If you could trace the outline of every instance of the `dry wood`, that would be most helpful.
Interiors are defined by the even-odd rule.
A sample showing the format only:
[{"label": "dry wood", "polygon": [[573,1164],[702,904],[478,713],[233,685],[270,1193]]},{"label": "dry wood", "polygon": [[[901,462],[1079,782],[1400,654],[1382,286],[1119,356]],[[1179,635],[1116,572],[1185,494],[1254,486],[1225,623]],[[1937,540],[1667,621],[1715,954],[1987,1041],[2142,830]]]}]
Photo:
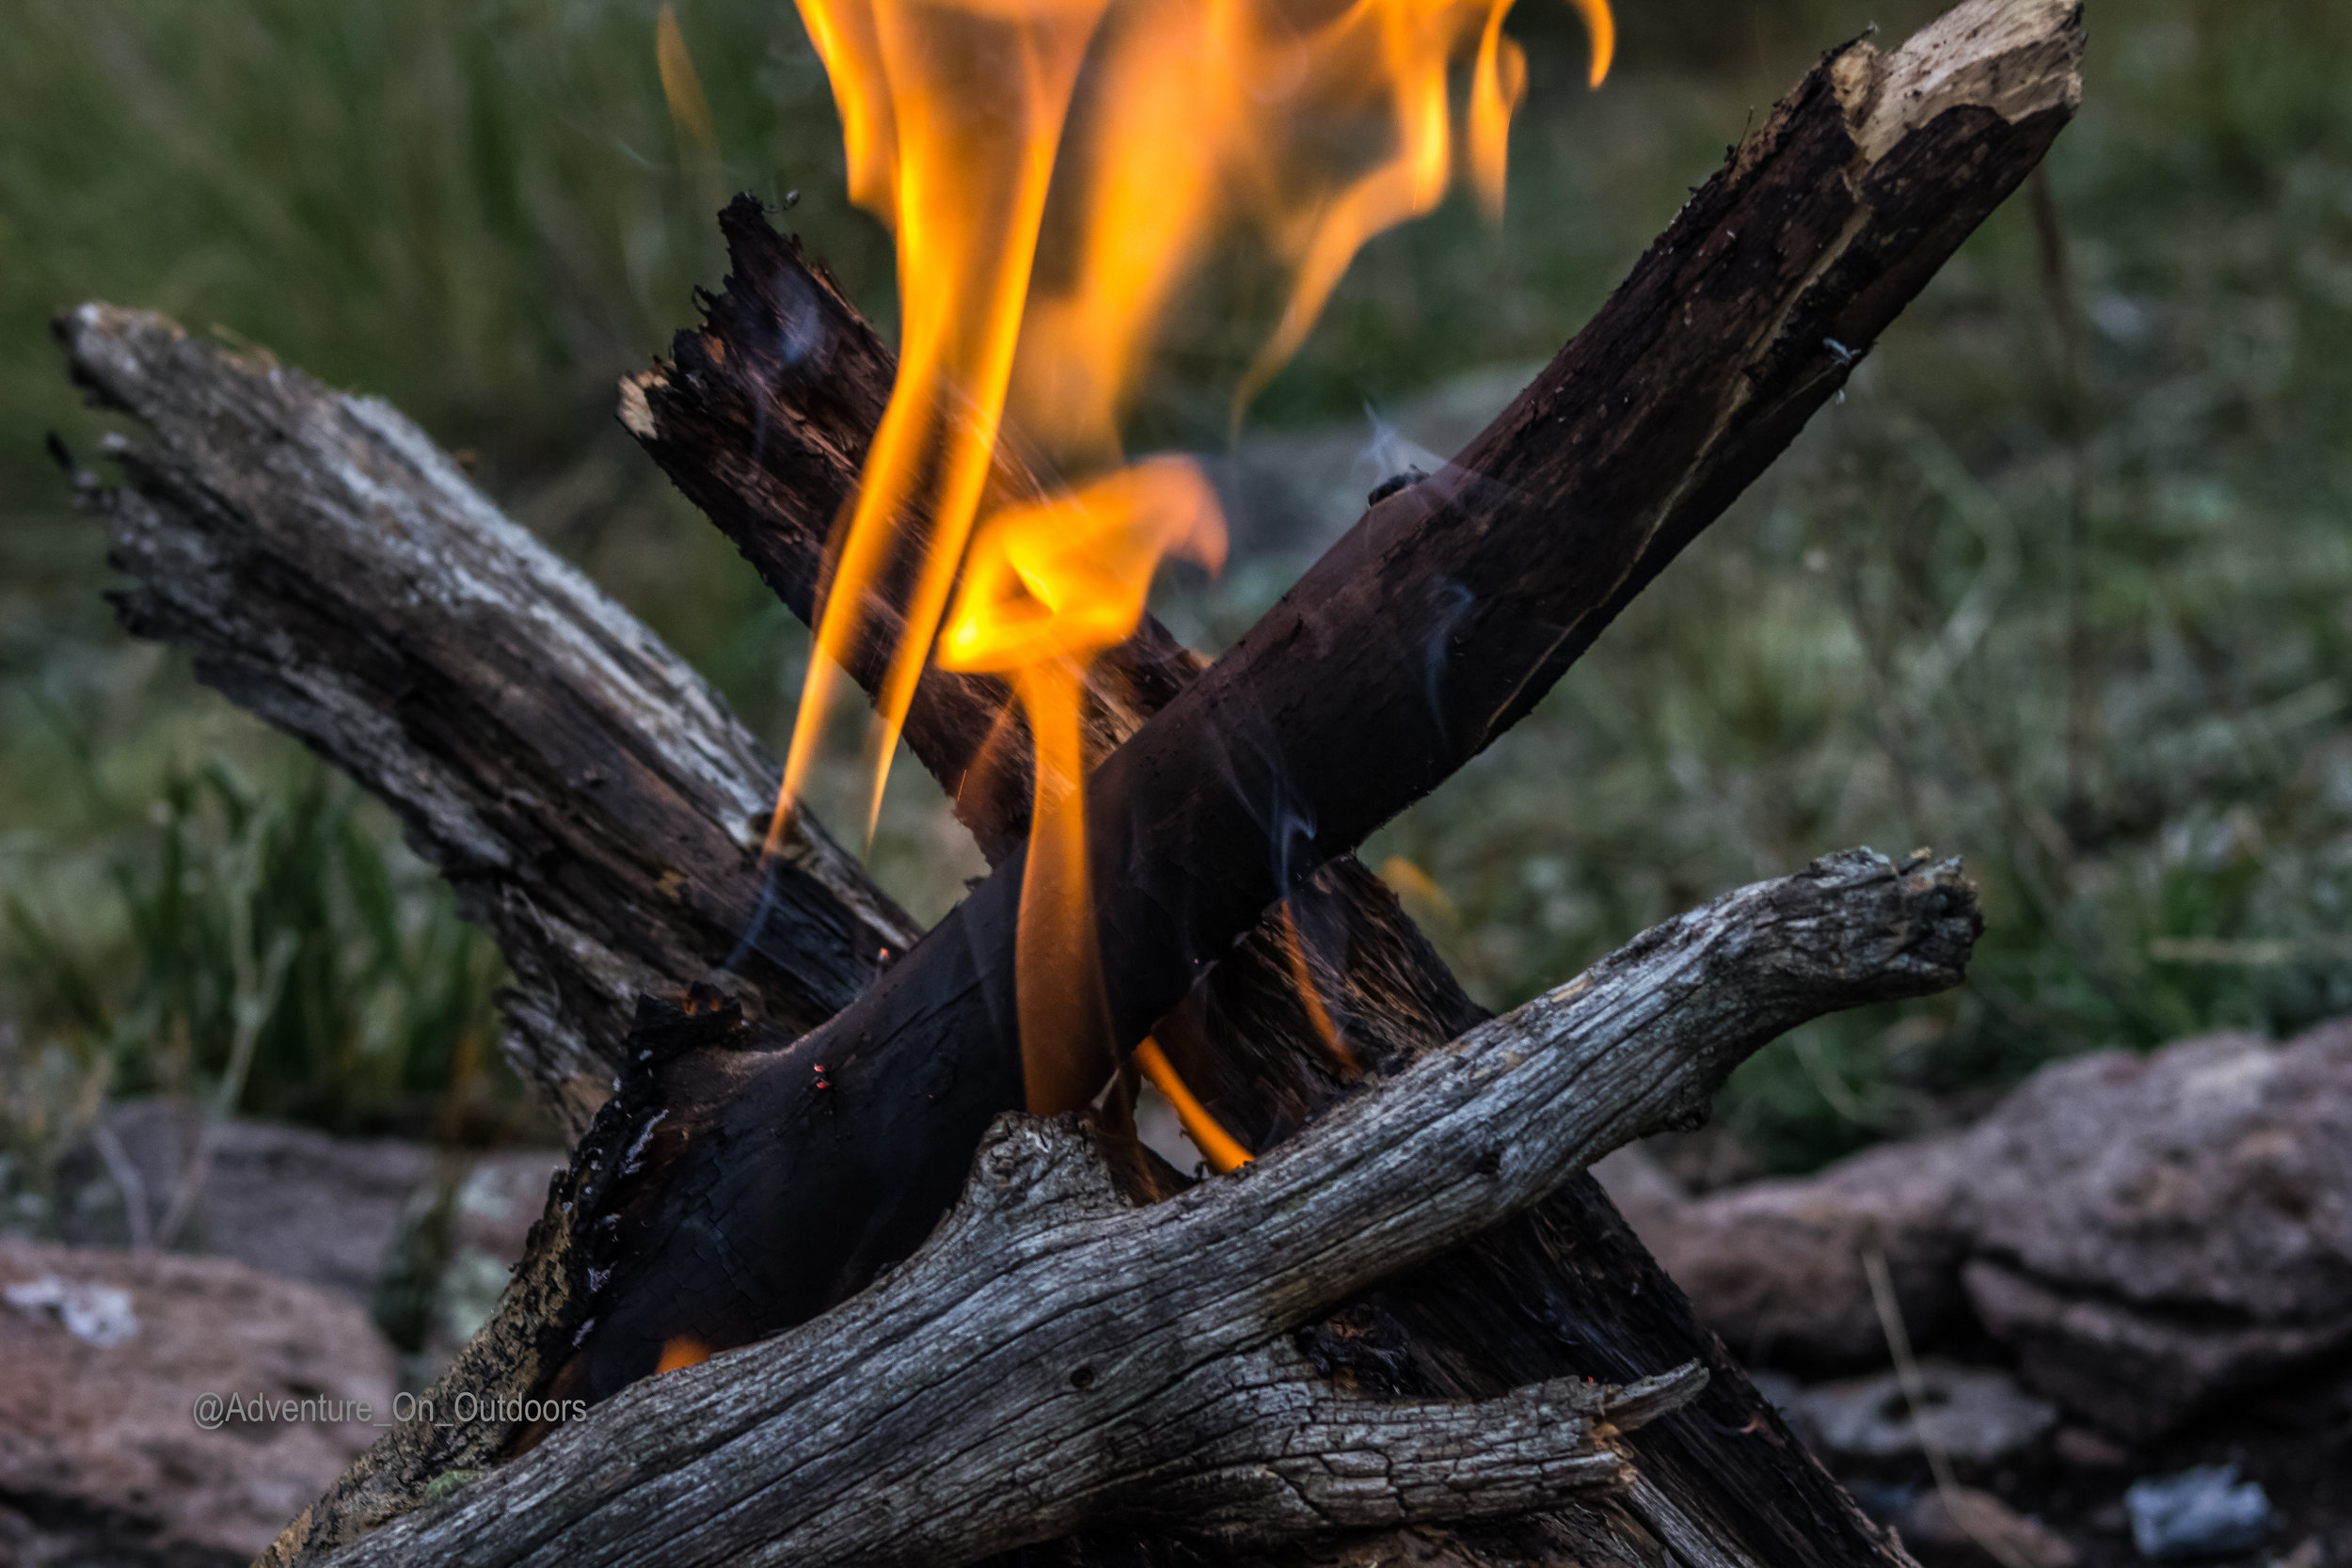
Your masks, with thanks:
[{"label": "dry wood", "polygon": [[1343,1524],[1462,1518],[1490,1509],[1520,1510],[1624,1479],[1602,1422],[1627,1428],[1695,1391],[1697,1368],[1668,1369],[1635,1390],[1543,1385],[1487,1406],[1361,1401],[1323,1385],[1283,1338],[1366,1287],[1499,1223],[1628,1138],[1698,1118],[1731,1067],[1784,1029],[1831,1009],[1955,984],[1981,922],[1958,868],[1851,852],[1734,894],[1645,934],[1570,984],[1425,1057],[1250,1166],[1148,1209],[1125,1208],[1077,1125],[1006,1117],[984,1141],[957,1212],[911,1259],[843,1307],[764,1343],[635,1386],[449,1501],[399,1519],[331,1560],[344,1566],[833,1563],[946,1566],[1122,1515],[1214,1544],[1278,1538]]},{"label": "dry wood", "polygon": [[757,1012],[798,1033],[837,1011],[868,981],[880,949],[904,950],[916,929],[809,816],[795,816],[774,875],[763,888],[755,853],[771,813],[777,767],[701,677],[607,595],[503,515],[419,429],[381,401],[336,393],[262,356],[226,355],[155,314],[88,304],[56,320],[74,376],[100,404],[135,414],[157,439],[108,441],[132,487],[83,490],[112,525],[112,562],[135,580],[114,598],[131,631],[192,648],[200,679],[313,747],[396,810],[412,844],[451,879],[468,914],[494,931],[517,980],[503,997],[508,1054],[579,1130],[606,1095],[639,994],[722,977]]}]

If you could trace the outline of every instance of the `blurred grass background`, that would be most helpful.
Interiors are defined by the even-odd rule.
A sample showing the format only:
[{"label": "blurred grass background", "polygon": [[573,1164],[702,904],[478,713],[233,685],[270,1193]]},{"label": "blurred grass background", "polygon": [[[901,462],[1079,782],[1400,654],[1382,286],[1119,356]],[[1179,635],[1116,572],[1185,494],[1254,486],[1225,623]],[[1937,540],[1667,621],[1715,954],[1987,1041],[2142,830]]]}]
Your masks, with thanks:
[{"label": "blurred grass background", "polygon": [[[1992,922],[1969,986],[1952,997],[1824,1022],[1767,1051],[1726,1091],[1724,1121],[1764,1165],[1799,1169],[1874,1137],[1938,1124],[2051,1056],[2230,1025],[2280,1032],[2352,1006],[2352,10],[2336,0],[2093,0],[2087,106],[2055,150],[2040,213],[2022,194],[1961,254],[1774,473],[1658,584],[1520,730],[1372,846],[1484,1001],[1513,1004],[1676,909],[1851,843],[1966,854]],[[777,0],[680,0],[677,16],[713,113],[715,150],[677,135],[662,99],[650,0],[18,0],[0,64],[0,1071],[12,1202],[38,1224],[41,1160],[107,1093],[219,1090],[242,1018],[262,1020],[241,1105],[343,1130],[435,1127],[495,1138],[522,1113],[493,1066],[495,958],[372,804],[111,625],[100,530],[71,511],[43,433],[87,453],[102,421],[76,407],[44,334],[50,310],[89,297],[156,308],[397,404],[473,465],[492,495],[680,647],[766,736],[782,737],[801,669],[796,627],[612,422],[612,382],[660,350],[723,265],[709,215],[728,190],[801,194],[791,220],[878,318],[891,317],[887,236],[847,206],[830,96],[790,8]],[[1875,24],[1897,41],[1936,8],[1918,0],[1627,0],[1619,69],[1600,94],[1581,90],[1583,43],[1565,8],[1525,0],[1513,23],[1532,53],[1507,221],[1490,230],[1461,201],[1367,249],[1308,350],[1258,405],[1253,429],[1311,429],[1470,372],[1548,357],[1742,131],[1820,51]],[[1250,328],[1217,300],[1195,303],[1136,425],[1140,440],[1215,446]],[[918,772],[903,768],[876,850],[877,872],[922,915],[937,915],[972,867]],[[1277,556],[1168,598],[1169,615],[1212,647],[1254,619],[1299,562]]]}]

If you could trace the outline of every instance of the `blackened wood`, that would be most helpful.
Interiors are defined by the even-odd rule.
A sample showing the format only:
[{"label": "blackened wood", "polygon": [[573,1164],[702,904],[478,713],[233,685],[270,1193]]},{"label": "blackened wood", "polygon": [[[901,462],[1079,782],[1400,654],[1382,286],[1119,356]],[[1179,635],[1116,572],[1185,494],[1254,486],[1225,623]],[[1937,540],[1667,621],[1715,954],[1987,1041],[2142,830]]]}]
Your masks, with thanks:
[{"label": "blackened wood", "polygon": [[[686,496],[716,522],[788,608],[813,625],[833,528],[852,495],[868,443],[886,404],[897,367],[879,335],[794,239],[776,232],[756,198],[739,196],[719,217],[733,270],[718,294],[698,293],[706,325],[675,335],[671,362],[623,383],[619,419]],[[955,810],[993,863],[1024,840],[1031,806],[1033,760],[1027,735],[1002,680],[927,668],[905,720],[904,739],[952,797]],[[1138,633],[1089,670],[1084,721],[1089,758],[1106,754],[1200,668],[1202,663],[1149,617]],[[887,579],[862,602],[862,635],[849,649],[844,667],[869,692],[878,687],[903,626],[904,577]],[[1009,446],[998,451],[987,504],[1029,499],[1040,493],[1038,480]]]},{"label": "blackened wood", "polygon": [[144,420],[153,441],[111,440],[130,488],[83,487],[112,526],[112,562],[133,580],[113,597],[130,631],[190,648],[199,677],[329,758],[398,812],[410,842],[449,878],[467,914],[496,933],[516,982],[503,996],[508,1055],[577,1130],[609,1092],[638,993],[722,978],[756,1011],[797,1034],[834,1014],[867,982],[882,949],[903,950],[914,927],[808,816],[796,815],[764,883],[755,853],[772,808],[776,767],[704,680],[608,596],[507,518],[412,424],[380,401],[336,392],[261,354],[230,354],[151,313],[87,304],[56,319],[72,375],[99,403]]},{"label": "blackened wood", "polygon": [[1647,932],[1575,980],[1360,1094],[1255,1164],[1145,1209],[1125,1208],[1076,1126],[1008,1116],[981,1144],[954,1218],[891,1276],[840,1309],[762,1344],[634,1386],[525,1457],[385,1528],[332,1560],[347,1568],[834,1563],[940,1568],[1120,1514],[1216,1548],[1346,1524],[1449,1518],[1554,1503],[1614,1469],[1596,1463],[1594,1416],[1686,1394],[1697,1370],[1677,1371],[1633,1399],[1542,1385],[1479,1410],[1438,1401],[1369,1402],[1317,1380],[1284,1338],[1355,1293],[1524,1210],[1568,1175],[1632,1136],[1698,1117],[1731,1068],[1777,1033],[1827,1010],[1941,990],[1957,982],[1982,922],[1958,868],[1850,852],[1736,893]]}]

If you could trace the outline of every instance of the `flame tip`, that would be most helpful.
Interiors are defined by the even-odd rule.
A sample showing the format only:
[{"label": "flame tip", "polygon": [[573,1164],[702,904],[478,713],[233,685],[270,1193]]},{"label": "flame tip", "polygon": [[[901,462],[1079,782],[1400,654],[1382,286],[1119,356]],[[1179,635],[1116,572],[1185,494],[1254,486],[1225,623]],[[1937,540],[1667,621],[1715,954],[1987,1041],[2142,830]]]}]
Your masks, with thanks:
[{"label": "flame tip", "polygon": [[[1015,960],[1022,1044],[1032,1102],[1060,1107],[1103,1051],[1087,883],[1081,717],[1088,662],[1134,632],[1160,562],[1175,555],[1221,571],[1228,542],[1214,491],[1191,459],[1124,460],[1121,436],[1158,324],[1215,235],[1239,224],[1258,230],[1289,277],[1278,320],[1234,387],[1228,438],[1236,442],[1248,407],[1304,345],[1357,253],[1375,235],[1434,208],[1461,173],[1491,219],[1503,214],[1510,119],[1526,90],[1525,53],[1502,29],[1514,0],[1342,0],[1323,20],[1302,24],[1274,0],[1161,0],[1112,12],[1119,0],[796,0],[840,109],[850,197],[896,232],[902,321],[898,375],[826,562],[815,642],[770,841],[806,782],[842,662],[869,635],[889,593],[899,625],[877,689],[862,797],[870,854],[893,754],[926,663],[1009,678],[1034,743],[1036,796]],[[1009,503],[989,491],[1008,420],[1077,483]],[[682,128],[708,123],[672,5],[656,21],[661,79]],[[1292,134],[1320,118],[1387,126],[1386,149],[1351,164],[1320,134]],[[1591,38],[1590,85],[1606,77],[1616,40],[1609,0],[1572,0]],[[1037,270],[1049,195],[1073,203],[1068,272]],[[1476,61],[1458,150],[1448,71],[1475,39]],[[1080,67],[1091,58],[1096,75],[1081,100]]]}]

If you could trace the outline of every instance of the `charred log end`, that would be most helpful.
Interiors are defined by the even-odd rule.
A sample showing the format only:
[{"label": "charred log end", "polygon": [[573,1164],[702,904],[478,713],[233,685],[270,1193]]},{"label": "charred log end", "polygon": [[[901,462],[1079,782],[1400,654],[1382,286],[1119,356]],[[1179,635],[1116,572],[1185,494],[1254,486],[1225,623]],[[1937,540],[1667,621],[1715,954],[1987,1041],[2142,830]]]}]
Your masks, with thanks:
[{"label": "charred log end", "polygon": [[604,1097],[569,1164],[551,1176],[546,1204],[494,1315],[433,1386],[418,1398],[422,1418],[404,1421],[376,1441],[319,1502],[295,1518],[260,1560],[256,1568],[312,1560],[360,1539],[387,1521],[453,1491],[453,1477],[473,1478],[531,1450],[554,1429],[548,1418],[447,1419],[462,1396],[476,1409],[520,1410],[576,1396],[557,1386],[580,1328],[594,1317],[596,1280],[609,1269],[613,1231],[594,1222],[618,1201],[616,1190],[642,1173],[655,1131],[668,1120],[660,1070],[698,1051],[729,1050],[750,1033],[739,1006],[707,985],[696,984],[676,997],[643,998],[630,1039],[637,1059]]}]

